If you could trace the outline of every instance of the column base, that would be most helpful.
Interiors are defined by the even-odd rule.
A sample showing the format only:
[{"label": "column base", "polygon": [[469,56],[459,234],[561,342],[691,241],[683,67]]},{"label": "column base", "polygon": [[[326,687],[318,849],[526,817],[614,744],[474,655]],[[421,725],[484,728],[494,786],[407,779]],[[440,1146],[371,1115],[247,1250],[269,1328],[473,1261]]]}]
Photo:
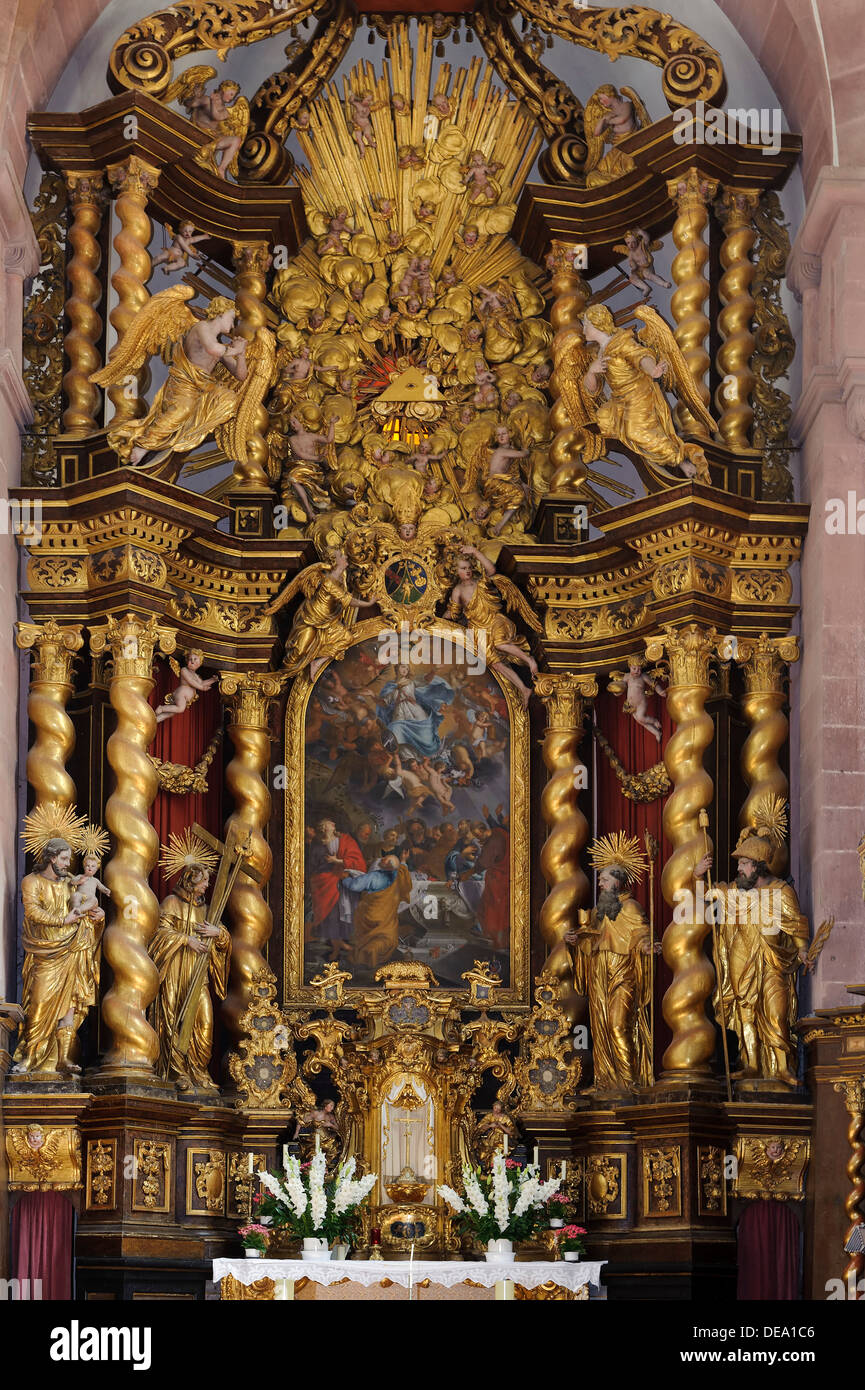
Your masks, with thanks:
[{"label": "column base", "polygon": [[120,1095],[154,1097],[174,1100],[178,1098],[177,1090],[173,1082],[169,1081],[154,1073],[118,1065],[114,1067],[105,1067],[89,1071],[85,1074],[86,1088],[94,1094],[103,1095]]},{"label": "column base", "polygon": [[726,1098],[726,1083],[724,1077],[697,1071],[663,1072],[654,1085],[645,1092],[646,1100],[651,1103],[693,1101],[702,1101],[715,1102]]}]

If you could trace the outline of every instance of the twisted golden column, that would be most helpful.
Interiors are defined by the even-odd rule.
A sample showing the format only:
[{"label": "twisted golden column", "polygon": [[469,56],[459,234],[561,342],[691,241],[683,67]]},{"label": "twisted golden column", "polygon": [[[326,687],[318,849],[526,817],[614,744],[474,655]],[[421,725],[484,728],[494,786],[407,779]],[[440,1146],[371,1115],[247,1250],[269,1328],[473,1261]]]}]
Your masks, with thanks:
[{"label": "twisted golden column", "polygon": [[[574,267],[574,247],[554,239],[547,263],[550,270],[553,298],[550,317],[555,333],[552,345],[553,362],[557,365],[573,342],[583,337],[579,319],[592,291]],[[555,371],[549,384],[554,400],[550,418],[554,434],[549,453],[553,471],[549,487],[550,493],[579,493],[587,475],[587,468],[582,459],[582,432],[574,428],[562,394],[559,380]]]},{"label": "twisted golden column", "polygon": [[[741,765],[749,791],[739,816],[740,828],[751,824],[754,806],[769,793],[787,798],[789,788],[787,779],[780,765],[779,755],[788,737],[789,725],[784,711],[787,664],[799,659],[798,639],[794,636],[772,639],[764,632],[755,639],[738,639],[737,659],[742,665],[745,682],[743,710],[750,729],[741,753]],[[788,860],[786,843],[779,846],[772,858],[771,869],[782,876]]]},{"label": "twisted golden column", "polygon": [[702,946],[711,925],[695,906],[693,869],[704,853],[704,836],[699,824],[699,813],[711,803],[713,784],[702,763],[713,736],[713,721],[704,708],[709,691],[709,661],[715,650],[716,632],[691,622],[678,629],[666,624],[663,635],[647,642],[647,659],[657,662],[666,653],[669,671],[667,707],[676,728],[664,751],[664,761],[673,788],[662,813],[664,832],[674,849],[662,872],[661,883],[664,900],[671,906],[692,901],[692,911],[678,912],[689,920],[671,921],[663,935],[663,955],[674,976],[663,1000],[663,1014],[673,1038],[663,1057],[664,1081],[682,1083],[707,1079],[716,1036],[704,1009],[714,984],[714,969]]},{"label": "twisted golden column", "polygon": [[753,417],[750,396],[755,380],[750,364],[755,342],[751,327],[755,304],[750,289],[756,268],[750,256],[756,241],[756,229],[752,220],[759,201],[759,190],[724,188],[716,208],[725,236],[720,255],[722,274],[718,288],[723,306],[717,322],[723,341],[717,355],[717,368],[722,379],[715,396],[722,439],[732,449],[748,449],[750,445],[749,433]]},{"label": "twisted golden column", "polygon": [[35,805],[54,802],[67,807],[75,803],[75,786],[65,767],[75,747],[74,726],[65,709],[74,688],[73,671],[76,653],[84,646],[81,626],[62,627],[51,618],[43,625],[27,622],[18,623],[16,631],[16,643],[19,649],[33,649],[32,673],[28,697],[28,717],[34,728],[35,738],[27,754],[26,777],[34,792]]},{"label": "twisted golden column", "polygon": [[535,692],[546,704],[547,724],[541,753],[550,775],[541,797],[541,813],[550,831],[540,853],[540,867],[549,890],[540,912],[539,925],[548,951],[545,967],[560,979],[559,1001],[570,1022],[574,1021],[577,1005],[571,956],[563,936],[578,926],[578,908],[589,899],[589,881],[580,864],[580,853],[589,836],[589,824],[578,804],[577,769],[583,766],[579,754],[587,702],[597,695],[597,682],[591,677],[578,677],[570,673],[540,675],[535,682]]},{"label": "twisted golden column", "polygon": [[224,1013],[232,1030],[237,1033],[239,1016],[248,1002],[256,973],[267,964],[262,952],[272,932],[272,915],[262,891],[272,872],[272,853],[262,832],[271,814],[271,796],[265,779],[269,765],[271,738],[269,719],[272,700],[280,694],[286,679],[281,673],[231,673],[221,676],[219,690],[229,703],[229,734],[235,751],[225,773],[227,787],[235,808],[226,825],[226,835],[231,829],[242,843],[250,836],[247,858],[261,875],[260,884],[241,874],[227,903],[232,936],[231,974]]},{"label": "twisted golden column", "polygon": [[88,378],[102,365],[97,346],[102,330],[102,320],[96,309],[102,294],[101,284],[97,274],[102,257],[97,237],[102,219],[104,185],[102,173],[67,173],[66,180],[72,219],[68,232],[68,241],[72,254],[67,264],[66,275],[69,292],[65,306],[70,329],[64,338],[64,350],[69,364],[62,383],[68,405],[61,418],[64,432],[85,435],[98,429],[97,415],[101,394]]},{"label": "twisted golden column", "polygon": [[[136,313],[150,297],[146,287],[151,271],[151,260],[147,249],[151,238],[151,222],[146,210],[148,197],[157,184],[160,171],[133,154],[125,161],[108,167],[108,179],[115,191],[117,215],[121,225],[112,242],[120,263],[112,276],[111,283],[117,295],[117,302],[108,316],[120,340]],[[135,390],[130,389],[131,383],[121,383],[108,389],[115,411],[113,420],[115,424],[142,416],[147,412],[143,396],[150,376],[145,365],[136,375]]]},{"label": "twisted golden column", "polygon": [[[236,241],[232,245],[235,270],[235,289],[239,334],[250,340],[259,327],[267,327],[267,316],[264,303],[267,291],[266,274],[272,259],[266,242],[241,243]],[[248,456],[246,462],[234,461],[233,483],[243,489],[258,492],[272,490],[267,473],[268,449],[265,437],[269,426],[269,414],[262,404],[256,412],[255,430],[248,442]]]},{"label": "twisted golden column", "polygon": [[90,628],[91,650],[95,654],[111,650],[110,701],[116,715],[116,726],[107,743],[107,757],[116,781],[105,811],[106,824],[114,839],[114,851],[105,868],[105,882],[111,893],[112,914],[103,936],[103,950],[115,978],[102,1003],[103,1018],[112,1035],[113,1045],[99,1069],[102,1076],[152,1080],[158,1049],[157,1036],[147,1021],[145,1012],[157,993],[158,975],[147,949],[158,925],[158,903],[147,881],[158,855],[158,838],[147,816],[157,791],[157,774],[146,752],[156,733],[156,716],[147,698],[154,685],[152,671],[155,648],[167,654],[175,649],[175,631],[158,625],[154,615],[146,620],[130,612],[119,618],[110,617],[104,627]]},{"label": "twisted golden column", "polygon": [[[865,1078],[843,1079],[834,1083],[834,1090],[844,1096],[845,1107],[850,1117],[847,1133],[848,1143],[852,1153],[845,1170],[851,1186],[845,1200],[845,1209],[850,1225],[845,1238],[845,1246],[849,1243],[851,1236],[865,1215],[860,1208],[865,1192],[865,1180],[862,1175],[862,1168],[865,1161],[865,1144],[862,1139],[862,1130],[865,1123]],[[859,1300],[858,1282],[865,1268],[865,1252],[850,1254],[843,1276],[856,1290],[855,1297]]]},{"label": "twisted golden column", "polygon": [[[701,176],[698,169],[692,165],[685,177],[668,181],[668,194],[677,206],[677,216],[673,229],[673,240],[678,252],[672,263],[672,274],[675,287],[671,307],[676,326],[675,337],[693,376],[701,398],[708,407],[709,392],[704,379],[710,360],[705,346],[711,324],[702,307],[709,300],[710,286],[704,270],[710,254],[704,236],[708,223],[707,205],[715,198],[718,181]],[[706,437],[706,430],[681,403],[677,408],[677,418],[680,429],[688,434]]]}]

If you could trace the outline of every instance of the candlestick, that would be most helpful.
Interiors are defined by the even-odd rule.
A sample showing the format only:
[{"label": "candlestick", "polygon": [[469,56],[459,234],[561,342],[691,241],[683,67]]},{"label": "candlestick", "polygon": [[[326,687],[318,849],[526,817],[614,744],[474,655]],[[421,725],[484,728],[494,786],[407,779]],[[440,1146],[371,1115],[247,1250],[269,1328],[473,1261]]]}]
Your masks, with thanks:
[{"label": "candlestick", "polygon": [[254,1176],[254,1154],[249,1152],[248,1157],[248,1172],[249,1176]]},{"label": "candlestick", "polygon": [[507,1158],[508,1152],[508,1136],[506,1132],[504,1135],[504,1145],[503,1150],[505,1158]]},{"label": "candlestick", "polygon": [[537,1167],[539,1160],[539,1149],[536,1144],[533,1151],[533,1166]]}]

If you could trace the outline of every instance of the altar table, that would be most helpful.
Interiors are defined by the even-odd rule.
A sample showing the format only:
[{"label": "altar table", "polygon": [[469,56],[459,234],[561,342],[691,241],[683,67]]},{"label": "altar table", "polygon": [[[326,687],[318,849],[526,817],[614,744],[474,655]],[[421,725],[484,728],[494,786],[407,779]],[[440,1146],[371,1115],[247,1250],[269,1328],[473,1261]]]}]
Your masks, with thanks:
[{"label": "altar table", "polygon": [[312,1261],[262,1258],[258,1259],[216,1259],[213,1264],[213,1279],[220,1284],[222,1300],[364,1299],[404,1301],[410,1296],[421,1301],[452,1299],[540,1300],[588,1300],[590,1284],[599,1287],[600,1273],[605,1262],[530,1261],[505,1265],[482,1262],[416,1260],[410,1261],[366,1260]]}]

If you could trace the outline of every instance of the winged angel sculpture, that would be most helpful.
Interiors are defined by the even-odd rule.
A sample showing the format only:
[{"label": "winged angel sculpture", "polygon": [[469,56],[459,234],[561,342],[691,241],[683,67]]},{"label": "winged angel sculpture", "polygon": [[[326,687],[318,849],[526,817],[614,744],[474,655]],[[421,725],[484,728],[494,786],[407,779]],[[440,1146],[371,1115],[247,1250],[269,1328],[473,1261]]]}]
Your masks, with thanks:
[{"label": "winged angel sculpture", "polygon": [[247,447],[254,430],[255,415],[268,390],[275,361],[275,340],[271,332],[260,327],[251,341],[232,335],[237,314],[233,301],[216,295],[200,320],[186,302],[196,294],[191,286],[178,285],[157,293],[139,311],[112,352],[107,365],[90,378],[96,385],[111,386],[130,381],[148,358],[159,353],[170,366],[168,377],[144,418],[128,420],[108,430],[108,443],[123,461],[152,468],[164,461],[170,454],[189,452],[211,436],[231,461],[247,462]]},{"label": "winged angel sculpture", "polygon": [[669,326],[654,309],[643,304],[633,311],[643,323],[642,329],[617,328],[611,312],[602,305],[590,305],[580,317],[586,341],[577,340],[566,347],[555,367],[563,398],[575,429],[582,432],[582,459],[588,464],[603,456],[609,440],[617,440],[641,459],[656,478],[667,483],[676,479],[668,470],[676,467],[686,476],[710,482],[708,466],[702,447],[679,438],[662,387],[671,390],[708,431],[716,435],[718,427],[699,397],[694,380]]}]

